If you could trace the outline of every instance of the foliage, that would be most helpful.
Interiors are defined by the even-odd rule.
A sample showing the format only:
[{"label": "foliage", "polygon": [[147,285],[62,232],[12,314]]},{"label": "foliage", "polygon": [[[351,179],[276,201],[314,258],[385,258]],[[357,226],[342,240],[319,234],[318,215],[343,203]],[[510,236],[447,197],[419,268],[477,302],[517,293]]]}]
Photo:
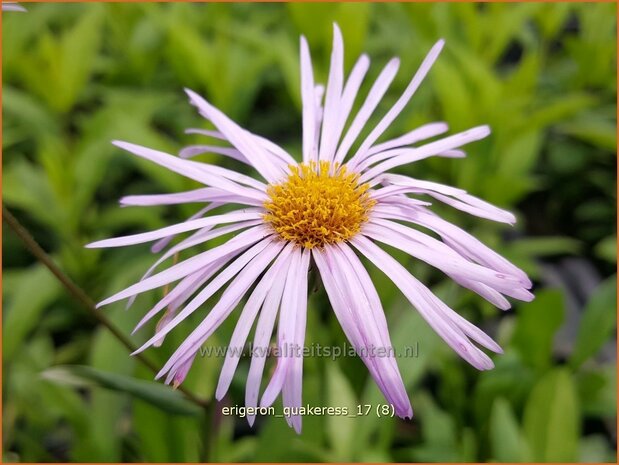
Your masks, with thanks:
[{"label": "foliage", "polygon": [[[610,3],[430,4],[127,4],[117,3],[63,4],[31,4],[28,14],[3,14],[3,200],[61,266],[92,298],[101,299],[137,280],[154,258],[144,246],[102,252],[82,248],[90,240],[160,227],[193,214],[191,208],[118,208],[120,195],[186,190],[194,183],[116,150],[109,142],[118,138],[172,152],[198,140],[182,131],[205,124],[186,102],[183,86],[198,91],[240,123],[300,153],[299,33],[307,35],[321,82],[325,80],[331,41],[331,22],[338,21],[345,36],[347,69],[364,49],[373,60],[372,78],[392,54],[402,57],[402,67],[380,110],[393,103],[433,42],[444,36],[447,47],[423,86],[387,135],[397,134],[427,121],[446,120],[453,132],[487,122],[494,129],[490,139],[470,146],[465,160],[428,160],[404,169],[417,176],[455,185],[518,213],[518,225],[511,230],[443,208],[440,213],[462,225],[522,267],[535,279],[537,300],[502,314],[416,261],[405,263],[453,307],[498,338],[506,353],[494,358],[496,369],[480,374],[457,358],[408,305],[379,270],[371,269],[385,307],[396,350],[417,346],[415,356],[398,359],[416,414],[412,421],[376,417],[306,416],[302,435],[297,437],[282,418],[261,417],[252,431],[243,418],[220,415],[222,405],[243,405],[247,361],[242,362],[228,397],[214,408],[215,418],[206,418],[172,391],[152,380],[152,373],[136,363],[106,329],[95,325],[6,227],[3,236],[3,400],[4,461],[486,461],[615,461],[616,389],[615,351],[616,263],[616,5]],[[303,401],[314,406],[378,405],[384,400],[357,358],[306,358]],[[311,298],[307,342],[340,347],[346,342],[322,292]],[[211,400],[222,359],[198,359],[185,384],[188,389]],[[103,310],[126,334],[158,296],[143,296],[128,313],[119,304]],[[146,354],[161,364],[193,324],[188,322],[159,349]],[[234,326],[234,315],[207,344],[226,345]],[[206,158],[224,164],[230,162],[209,154]],[[132,337],[138,344],[147,332]]]}]

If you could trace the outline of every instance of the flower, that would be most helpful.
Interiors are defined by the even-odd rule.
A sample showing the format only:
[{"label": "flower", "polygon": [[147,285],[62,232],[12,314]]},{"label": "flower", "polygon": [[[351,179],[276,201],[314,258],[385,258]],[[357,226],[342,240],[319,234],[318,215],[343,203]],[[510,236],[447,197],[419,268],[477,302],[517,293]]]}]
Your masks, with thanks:
[{"label": "flower", "polygon": [[[345,81],[343,67],[343,39],[336,24],[327,87],[315,85],[308,44],[301,38],[301,83],[303,110],[302,162],[297,161],[281,147],[242,128],[192,90],[185,91],[200,114],[216,127],[216,131],[193,129],[187,131],[230,143],[230,147],[204,145],[185,147],[177,157],[131,143],[115,141],[115,145],[207,186],[192,191],[170,194],[128,196],[120,201],[125,206],[169,205],[187,203],[205,204],[204,208],[185,222],[154,231],[95,242],[88,247],[117,247],[156,241],[152,251],[161,252],[178,233],[195,232],[167,250],[146,274],[142,280],[98,304],[104,305],[178,281],[177,285],[158,302],[137,325],[136,330],[164,311],[154,335],[136,351],[161,344],[165,336],[229,282],[223,294],[156,376],[176,385],[183,381],[199,349],[249,292],[232,336],[216,390],[217,400],[226,394],[239,361],[239,355],[257,318],[245,399],[247,407],[257,407],[265,359],[277,318],[277,364],[260,400],[260,406],[270,406],[281,392],[284,405],[294,408],[302,405],[302,350],[305,334],[309,269],[315,265],[340,325],[398,417],[412,417],[412,408],[392,350],[376,356],[372,348],[391,348],[390,336],[379,295],[359,256],[364,256],[390,278],[434,330],[465,360],[482,371],[493,367],[493,362],[477,345],[499,354],[501,348],[486,334],[455,312],[377,244],[390,245],[445,272],[451,279],[505,310],[511,307],[505,296],[526,301],[532,300],[531,283],[525,273],[460,228],[431,212],[428,201],[408,195],[428,196],[472,215],[508,224],[516,222],[513,215],[456,188],[388,172],[393,168],[434,156],[463,157],[460,146],[486,137],[491,132],[486,125],[421,144],[448,131],[445,123],[430,123],[386,142],[376,143],[412,97],[443,48],[443,40],[434,45],[404,92],[354,152],[350,150],[396,74],[400,61],[393,59],[386,64],[345,132],[354,101],[369,66],[369,58],[362,54]],[[255,169],[264,181],[225,168],[189,160],[192,156],[208,152],[228,156]],[[227,241],[155,273],[155,267],[182,251],[229,233],[238,233]],[[206,213],[231,204],[242,206],[230,212],[213,215]],[[298,433],[302,428],[299,414],[286,419]],[[433,232],[440,240],[418,228]]]},{"label": "flower", "polygon": [[16,2],[2,2],[1,7],[2,11],[13,11],[26,12],[27,10]]}]

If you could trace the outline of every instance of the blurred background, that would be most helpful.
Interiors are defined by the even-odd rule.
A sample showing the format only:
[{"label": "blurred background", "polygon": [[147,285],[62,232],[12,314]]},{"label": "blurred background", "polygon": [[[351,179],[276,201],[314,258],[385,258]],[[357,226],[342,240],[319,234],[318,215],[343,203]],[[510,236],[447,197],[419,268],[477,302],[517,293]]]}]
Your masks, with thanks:
[{"label": "blurred background", "polygon": [[[96,239],[157,228],[185,219],[200,206],[119,208],[117,201],[122,195],[182,191],[196,184],[112,147],[111,139],[122,139],[173,153],[200,138],[183,134],[186,127],[208,127],[189,104],[182,90],[185,85],[199,92],[242,125],[277,142],[298,156],[301,137],[298,43],[300,33],[309,39],[318,80],[326,81],[333,20],[344,30],[347,70],[363,50],[374,62],[362,94],[391,56],[402,58],[400,72],[376,115],[382,115],[397,98],[433,43],[442,36],[448,44],[421,88],[385,137],[395,136],[429,121],[447,121],[452,132],[488,123],[494,134],[467,147],[467,159],[431,159],[406,167],[402,172],[463,188],[518,215],[518,223],[512,229],[435,204],[437,212],[471,232],[527,271],[535,283],[536,300],[503,313],[423,264],[399,253],[398,258],[452,307],[495,337],[505,349],[492,371],[480,373],[458,358],[430,329],[379,270],[370,269],[382,299],[396,350],[414,346],[414,356],[398,360],[416,414],[412,421],[376,417],[304,417],[303,434],[297,437],[282,418],[260,417],[252,430],[243,418],[221,415],[221,406],[243,405],[248,359],[242,360],[228,396],[219,404],[204,410],[158,382],[116,339],[78,304],[3,223],[3,461],[113,461],[387,461],[616,461],[616,4],[587,3],[449,4],[28,4],[28,13],[2,14],[3,204],[25,225],[66,274],[97,301],[135,282],[155,259],[146,246],[107,250],[85,250],[84,244]],[[384,400],[358,358],[305,358],[303,401],[315,406],[377,405]],[[322,291],[311,296],[306,343],[341,347],[346,341]],[[222,358],[197,358],[184,386],[203,399],[212,400]],[[161,296],[161,290],[139,298],[128,312],[121,303],[100,310],[126,333]],[[145,355],[160,366],[208,308]],[[235,313],[209,341],[210,346],[226,346],[236,321]],[[130,338],[138,345],[153,331],[152,326]],[[215,154],[201,159],[241,168]]]}]

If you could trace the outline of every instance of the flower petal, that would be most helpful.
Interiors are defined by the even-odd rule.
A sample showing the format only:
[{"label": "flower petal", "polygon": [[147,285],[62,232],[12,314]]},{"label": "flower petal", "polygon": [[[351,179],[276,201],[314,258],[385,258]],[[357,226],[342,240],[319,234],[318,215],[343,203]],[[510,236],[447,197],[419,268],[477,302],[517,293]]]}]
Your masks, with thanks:
[{"label": "flower petal", "polygon": [[[286,279],[275,279],[273,285],[269,291],[259,317],[255,333],[250,367],[246,385],[245,403],[247,407],[257,407],[262,376],[268,352],[270,341],[282,296]],[[290,255],[282,266],[281,275],[283,277],[288,276],[291,263]],[[250,425],[252,426],[256,415],[248,415],[247,418]]]},{"label": "flower petal", "polygon": [[464,359],[479,370],[491,369],[494,365],[491,359],[471,342],[456,323],[452,320],[446,312],[447,306],[426,287],[416,279],[399,263],[388,254],[362,235],[358,235],[350,241],[353,245],[391,279],[432,328]]},{"label": "flower petal", "polygon": [[350,161],[350,168],[353,169],[358,159],[366,152],[391,124],[404,108],[412,97],[427,74],[440,53],[444,45],[444,41],[441,39],[433,46],[427,55],[411,81],[401,96],[398,100],[365,139],[355,154]]},{"label": "flower petal", "polygon": [[341,164],[370,117],[378,105],[394,78],[399,67],[399,60],[396,58],[392,58],[381,72],[369,92],[363,104],[357,113],[337,150],[334,161]]},{"label": "flower petal", "polygon": [[216,391],[216,397],[219,401],[224,397],[229,387],[235,372],[249,333],[260,308],[263,304],[275,279],[287,266],[288,262],[288,258],[293,248],[293,243],[288,243],[272,265],[262,278],[247,301],[238,320],[237,324],[232,335],[222,369]]},{"label": "flower petal", "polygon": [[507,295],[511,295],[516,290],[521,288],[522,284],[518,277],[499,272],[468,261],[463,258],[445,244],[417,230],[386,220],[376,218],[364,226],[363,233],[367,236],[403,251],[443,271],[448,274],[474,280],[487,285]]},{"label": "flower petal", "polygon": [[274,164],[272,159],[260,144],[254,143],[254,138],[245,130],[240,127],[222,112],[210,104],[201,96],[189,89],[185,89],[191,103],[198,108],[201,114],[212,122],[222,134],[224,134],[229,142],[241,152],[252,165],[269,183],[277,181],[281,177],[282,173],[280,169]]},{"label": "flower petal", "polygon": [[[367,308],[371,307],[369,303],[372,298],[375,302],[376,297],[368,297],[364,287],[359,284],[358,270],[351,271],[346,258],[342,259],[336,264],[333,248],[323,250],[313,250],[313,257],[320,271],[321,278],[327,292],[335,314],[347,337],[368,369],[371,375],[389,402],[396,406],[397,414],[403,417],[412,417],[412,410],[398,371],[394,361],[375,356],[371,351],[383,348],[391,348],[384,316],[379,316],[382,311],[380,303],[372,308],[373,312],[372,316],[367,316]],[[378,335],[374,327],[378,326]],[[373,288],[370,282],[369,289]]]},{"label": "flower petal", "polygon": [[[159,340],[202,305],[229,281],[236,276],[237,278],[248,273],[248,269],[253,270],[258,262],[264,258],[268,258],[269,254],[268,252],[274,249],[272,238],[267,238],[253,246],[230,264],[203,289],[199,292],[185,308],[168,324],[163,327],[137,350],[133,353],[139,353],[152,345]],[[236,278],[233,282],[237,282]]]},{"label": "flower petal", "polygon": [[2,2],[1,7],[2,11],[26,12],[27,10],[16,2]]},{"label": "flower petal", "polygon": [[432,122],[414,129],[401,136],[376,145],[370,148],[367,152],[368,156],[378,154],[394,148],[404,147],[435,136],[445,133],[448,129],[448,125],[443,122]]},{"label": "flower petal", "polygon": [[[176,315],[176,310],[207,281],[227,264],[230,260],[238,255],[241,251],[237,251],[226,255],[206,265],[198,271],[184,278],[179,283],[150,310],[145,314],[133,330],[132,334],[137,331],[167,306],[171,317],[166,320],[165,325],[173,319]],[[152,345],[159,346],[163,339],[159,339]],[[165,326],[163,325],[158,325],[157,332]]]},{"label": "flower petal", "polygon": [[456,148],[468,143],[485,138],[490,134],[490,130],[488,126],[480,126],[457,134],[446,137],[437,141],[432,142],[413,149],[393,149],[402,153],[388,159],[364,172],[360,178],[360,182],[368,182],[388,170],[401,165],[407,164],[440,154],[448,150]]},{"label": "flower petal", "polygon": [[321,126],[321,139],[319,151],[319,159],[324,160],[331,161],[333,156],[336,142],[335,137],[335,131],[340,108],[340,104],[342,95],[344,78],[343,49],[343,39],[339,28],[334,22],[333,27],[333,44],[329,75],[327,83],[323,116],[323,122]]},{"label": "flower petal", "polygon": [[331,248],[332,255],[334,262],[332,270],[337,280],[338,273],[344,283],[344,288],[349,301],[359,304],[353,310],[358,321],[364,326],[360,333],[365,340],[366,348],[380,349],[384,352],[375,356],[377,368],[386,392],[387,399],[395,406],[396,414],[403,418],[412,418],[412,410],[408,396],[397,365],[383,309],[379,297],[373,284],[362,263],[347,244],[339,244]]},{"label": "flower petal", "polygon": [[266,199],[266,195],[263,190],[241,186],[227,177],[229,175],[237,178],[252,179],[248,177],[222,168],[209,166],[205,164],[179,158],[156,150],[130,143],[121,141],[113,141],[112,143],[118,147],[143,158],[158,164],[172,171],[207,185],[220,188],[230,193],[243,196]]},{"label": "flower petal", "polygon": [[[445,123],[431,123],[415,129],[400,137],[375,146],[368,150],[365,155],[359,157],[356,169],[360,172],[365,171],[368,167],[386,159],[388,159],[401,154],[403,148],[411,149],[410,145],[423,140],[431,138],[446,132],[448,127]],[[439,156],[452,156],[451,152],[442,152]]]},{"label": "flower petal", "polygon": [[208,226],[251,220],[260,219],[264,213],[261,209],[253,208],[249,208],[239,211],[201,218],[166,227],[153,231],[103,240],[94,242],[86,245],[87,248],[119,247],[153,241],[165,237],[202,228]]},{"label": "flower petal", "polygon": [[[155,262],[139,280],[142,281],[150,276],[157,267],[166,260],[178,253],[189,248],[220,236],[243,229],[261,224],[263,220],[256,220],[252,221],[242,222],[214,229],[214,230],[209,227],[201,229],[193,234],[170,249]],[[131,306],[136,296],[132,296],[128,301],[127,308]]]},{"label": "flower petal", "polygon": [[[246,132],[255,142],[285,165],[296,164],[296,162],[292,156],[282,148],[273,142],[261,136],[252,133],[246,130]],[[218,131],[205,130],[205,129],[190,128],[185,130],[185,134],[198,134],[215,138],[220,140],[227,141],[227,139],[225,135]],[[247,160],[248,164],[249,160]]]},{"label": "flower petal", "polygon": [[257,226],[234,237],[224,244],[189,258],[134,285],[130,286],[124,290],[100,302],[96,307],[100,307],[114,302],[167,284],[178,280],[197,271],[205,266],[212,261],[232,252],[243,249],[259,241],[265,237],[270,236],[272,232],[260,226]]},{"label": "flower petal", "polygon": [[294,334],[292,340],[292,345],[296,350],[293,355],[293,359],[290,363],[286,376],[282,390],[283,403],[285,406],[292,407],[294,414],[289,417],[290,423],[297,433],[301,434],[301,417],[298,413],[302,403],[303,350],[304,346],[307,314],[308,288],[308,272],[310,257],[310,251],[307,249],[303,249],[297,281],[295,290],[297,294],[295,313],[295,325]]},{"label": "flower petal", "polygon": [[[217,303],[198,326],[192,332],[177,349],[157,375],[156,379],[168,373],[167,382],[171,381],[173,376],[182,366],[185,362],[196,354],[201,346],[236,307],[247,291],[269,264],[281,251],[284,247],[284,242],[274,240],[270,242],[235,278],[230,284]],[[185,308],[165,327],[158,334],[164,334],[175,326],[174,323],[178,323],[196,308],[201,304],[193,305],[193,301]],[[198,301],[198,297],[193,300]]]},{"label": "flower petal", "polygon": [[260,405],[267,407],[273,403],[280,392],[286,379],[287,373],[291,365],[294,358],[294,354],[295,328],[297,319],[298,295],[297,290],[301,278],[303,262],[302,249],[297,249],[293,253],[282,297],[280,317],[278,327],[278,337],[277,335],[279,353],[275,370],[263,394]]},{"label": "flower petal", "polygon": [[316,107],[315,88],[313,70],[308,43],[305,37],[301,36],[300,43],[301,88],[302,104],[302,112],[303,132],[302,141],[303,162],[316,161],[317,157],[317,146],[315,142],[315,136],[317,132],[316,125]]}]

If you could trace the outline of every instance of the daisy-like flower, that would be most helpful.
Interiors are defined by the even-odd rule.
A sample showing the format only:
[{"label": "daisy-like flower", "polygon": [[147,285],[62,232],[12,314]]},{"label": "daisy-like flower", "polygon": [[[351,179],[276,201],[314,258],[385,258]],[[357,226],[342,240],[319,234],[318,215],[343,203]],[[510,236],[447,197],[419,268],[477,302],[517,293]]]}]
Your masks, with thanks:
[{"label": "daisy-like flower", "polygon": [[16,2],[2,2],[1,7],[2,11],[13,11],[26,12],[27,10]]},{"label": "daisy-like flower", "polygon": [[[387,275],[431,326],[463,359],[482,371],[493,367],[493,362],[479,346],[498,353],[502,350],[488,335],[456,313],[379,246],[384,243],[438,268],[455,281],[503,309],[511,307],[505,296],[526,301],[532,300],[531,283],[525,273],[463,230],[433,213],[424,197],[430,197],[478,217],[513,225],[514,215],[453,187],[388,172],[392,169],[433,156],[463,157],[460,146],[484,138],[491,132],[486,125],[438,139],[448,129],[445,123],[430,123],[389,141],[377,142],[417,90],[444,45],[442,40],[434,45],[402,95],[353,152],[352,147],[397,73],[399,60],[388,61],[354,116],[350,113],[369,65],[368,57],[362,54],[345,81],[343,66],[343,40],[336,25],[327,89],[315,84],[308,45],[302,36],[300,45],[303,116],[301,163],[279,146],[242,128],[196,93],[186,90],[192,104],[216,127],[215,131],[193,129],[188,131],[230,143],[230,147],[206,145],[186,147],[178,157],[126,142],[113,142],[117,146],[205,185],[201,189],[171,194],[127,196],[121,200],[122,205],[141,206],[192,203],[205,204],[197,214],[182,223],[149,232],[95,242],[89,247],[118,247],[157,241],[152,250],[159,253],[179,234],[193,230],[193,234],[169,248],[139,282],[100,303],[104,305],[170,284],[178,282],[140,321],[135,330],[163,312],[153,336],[137,350],[160,345],[166,335],[191,314],[203,309],[205,317],[176,350],[157,376],[176,386],[183,381],[201,346],[246,296],[221,373],[215,396],[220,400],[227,392],[252,326],[256,325],[245,399],[247,407],[270,406],[281,392],[283,403],[293,411],[302,404],[302,378],[309,270],[317,269],[337,319],[395,413],[401,417],[412,417],[412,408],[392,350],[376,350],[392,347],[387,323],[378,293],[360,257],[365,257]],[[255,169],[261,180],[221,167],[187,159],[206,152],[228,156]],[[236,234],[227,241],[155,273],[155,268],[180,252],[231,232]],[[262,375],[276,319],[278,356],[274,371],[259,400]],[[205,303],[229,282],[220,298],[206,312]],[[240,205],[235,211],[212,215],[208,213],[225,205]],[[286,419],[298,433],[302,428],[299,414]]]}]

